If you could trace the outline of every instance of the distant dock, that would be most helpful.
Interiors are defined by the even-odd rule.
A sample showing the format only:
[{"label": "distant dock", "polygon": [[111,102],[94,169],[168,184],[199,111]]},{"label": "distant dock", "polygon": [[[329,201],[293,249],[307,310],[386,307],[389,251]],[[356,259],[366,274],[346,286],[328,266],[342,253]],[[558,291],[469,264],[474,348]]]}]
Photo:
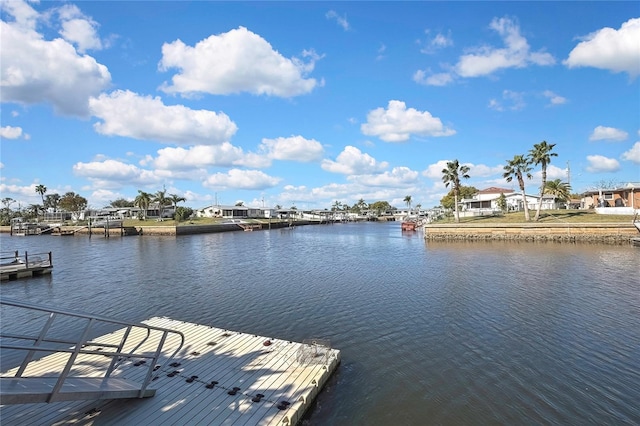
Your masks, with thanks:
[{"label": "distant dock", "polygon": [[22,255],[17,251],[13,252],[4,252],[0,254],[0,280],[4,281],[43,275],[51,273],[53,266],[51,252],[43,253],[29,254],[25,251]]}]

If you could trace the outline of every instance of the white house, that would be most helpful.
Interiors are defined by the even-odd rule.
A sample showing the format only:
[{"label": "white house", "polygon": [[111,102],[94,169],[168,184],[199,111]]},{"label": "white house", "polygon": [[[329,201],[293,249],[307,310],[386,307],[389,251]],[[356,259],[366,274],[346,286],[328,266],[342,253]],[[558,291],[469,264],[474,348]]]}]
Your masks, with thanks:
[{"label": "white house", "polygon": [[[526,202],[529,209],[536,209],[538,204],[539,196],[533,195],[525,194],[525,201],[523,201],[522,193],[510,189],[495,187],[491,187],[479,191],[470,198],[460,200],[459,203],[462,208],[460,213],[462,217],[489,215],[502,211],[498,205],[498,200],[502,194],[504,194],[507,208],[508,211],[520,211],[524,210],[524,202]],[[542,199],[541,210],[547,210],[559,208],[556,198],[550,195],[545,195]]]}]

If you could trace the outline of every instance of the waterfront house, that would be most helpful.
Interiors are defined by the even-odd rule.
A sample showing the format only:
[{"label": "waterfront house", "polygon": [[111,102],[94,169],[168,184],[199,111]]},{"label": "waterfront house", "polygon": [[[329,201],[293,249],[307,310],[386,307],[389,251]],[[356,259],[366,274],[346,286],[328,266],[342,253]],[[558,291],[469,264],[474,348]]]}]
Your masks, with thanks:
[{"label": "waterfront house", "polygon": [[[479,191],[470,198],[460,200],[459,204],[461,208],[460,216],[467,217],[500,214],[501,210],[498,204],[498,200],[503,193],[505,197],[506,205],[508,211],[523,211],[525,201],[530,210],[536,209],[539,201],[540,197],[536,195],[525,194],[524,200],[521,193],[510,189],[495,187],[490,187]],[[551,195],[546,194],[542,198],[541,210],[548,210],[561,208],[562,206],[558,199]]]},{"label": "waterfront house", "polygon": [[590,190],[583,193],[582,202],[582,208],[594,208],[597,214],[633,214],[640,213],[640,182],[631,182],[615,187]]}]

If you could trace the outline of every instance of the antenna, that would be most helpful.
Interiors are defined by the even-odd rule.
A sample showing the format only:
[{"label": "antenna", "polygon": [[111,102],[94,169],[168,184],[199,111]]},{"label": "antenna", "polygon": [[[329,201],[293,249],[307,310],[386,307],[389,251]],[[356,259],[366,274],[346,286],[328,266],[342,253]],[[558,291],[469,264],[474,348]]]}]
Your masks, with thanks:
[{"label": "antenna", "polygon": [[569,187],[571,186],[571,182],[570,167],[570,163],[571,162],[567,161],[567,176],[568,182],[567,182]]}]

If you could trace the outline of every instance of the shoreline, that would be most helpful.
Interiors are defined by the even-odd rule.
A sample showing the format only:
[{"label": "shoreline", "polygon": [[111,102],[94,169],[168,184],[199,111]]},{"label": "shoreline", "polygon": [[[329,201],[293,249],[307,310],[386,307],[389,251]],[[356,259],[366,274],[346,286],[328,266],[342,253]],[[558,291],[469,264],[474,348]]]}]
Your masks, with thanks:
[{"label": "shoreline", "polygon": [[613,244],[618,245],[631,244],[635,238],[640,237],[638,230],[631,223],[541,223],[507,224],[491,223],[483,224],[429,224],[424,226],[424,238],[428,241],[510,241],[561,242],[579,242]]},{"label": "shoreline", "polygon": [[[427,224],[422,227],[425,241],[511,241],[534,242],[578,242],[612,244],[617,245],[631,244],[640,239],[640,234],[632,223],[521,223],[516,224],[488,223],[448,223],[446,224]],[[299,220],[291,224],[287,221],[267,223],[248,222],[245,230],[239,224],[229,223],[198,225],[158,226],[127,226],[106,230],[102,228],[91,229],[91,235],[102,236],[176,236],[212,233],[294,228],[297,226],[326,224],[326,222]],[[80,236],[89,236],[89,230],[85,228],[74,232]],[[10,233],[10,226],[0,226],[0,233]],[[63,226],[62,231],[73,231],[77,226]]]}]

